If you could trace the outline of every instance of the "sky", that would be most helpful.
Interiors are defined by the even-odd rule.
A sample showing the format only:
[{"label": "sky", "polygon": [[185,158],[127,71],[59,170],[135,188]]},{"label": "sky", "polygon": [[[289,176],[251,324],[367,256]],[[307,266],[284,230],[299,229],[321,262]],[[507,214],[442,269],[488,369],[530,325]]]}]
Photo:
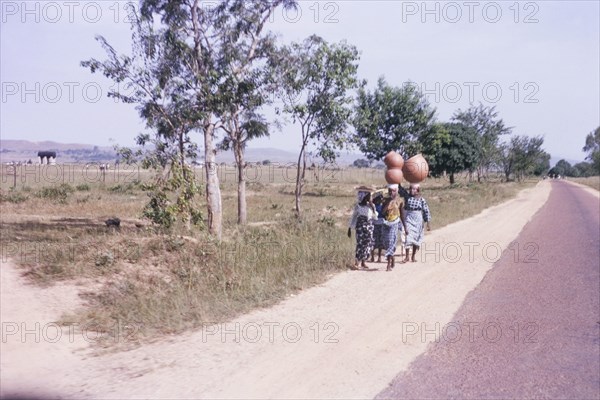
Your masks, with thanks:
[{"label": "sky", "polygon": [[[281,42],[300,41],[314,33],[331,42],[345,41],[357,47],[361,56],[358,74],[372,89],[381,75],[394,87],[410,82],[419,86],[436,109],[437,121],[449,121],[456,111],[473,105],[495,106],[500,118],[518,135],[545,136],[544,149],[554,157],[582,161],[586,155],[582,150],[586,135],[600,125],[600,1],[346,1],[301,1],[296,12],[277,9],[267,28],[280,35]],[[7,139],[132,146],[136,135],[145,129],[133,105],[120,104],[105,96],[113,82],[82,67],[79,62],[92,58],[105,59],[105,54],[94,37],[101,34],[121,53],[130,53],[130,32],[126,1],[24,1],[0,0],[0,138]],[[300,128],[289,123],[280,131],[272,130],[270,138],[251,141],[250,148],[270,147],[297,152],[300,142]]]}]

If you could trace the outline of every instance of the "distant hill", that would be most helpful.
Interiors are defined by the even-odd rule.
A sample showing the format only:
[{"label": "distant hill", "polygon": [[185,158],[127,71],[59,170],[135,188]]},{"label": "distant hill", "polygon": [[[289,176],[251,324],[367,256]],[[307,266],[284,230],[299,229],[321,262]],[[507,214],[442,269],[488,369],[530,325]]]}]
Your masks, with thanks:
[{"label": "distant hill", "polygon": [[[272,162],[283,163],[295,162],[298,156],[294,153],[273,148],[248,148],[245,152],[245,160],[248,162],[258,162],[268,160]],[[217,162],[234,163],[235,159],[234,155],[232,151],[227,151],[217,153]],[[203,154],[202,152],[200,159],[203,159]]]},{"label": "distant hill", "polygon": [[[0,140],[0,162],[21,161],[27,162],[30,158],[33,162],[37,162],[37,151],[57,151],[57,162],[61,163],[82,162],[114,162],[117,156],[113,148],[108,146],[97,146],[92,144],[70,143],[62,143],[51,141],[35,142],[24,140]],[[260,162],[268,160],[274,163],[288,164],[297,162],[298,154],[293,152],[272,148],[247,148],[245,154],[246,162]],[[365,157],[360,154],[348,153],[341,153],[336,162],[341,166],[350,165],[357,159]],[[217,162],[232,164],[236,159],[231,151],[217,153]],[[321,164],[321,159],[312,159],[308,162]],[[199,155],[199,161],[203,159],[202,151]]]},{"label": "distant hill", "polygon": [[98,147],[104,150],[112,150],[112,148],[108,146],[104,147],[96,146],[91,144],[71,143],[62,143],[51,141],[34,142],[25,140],[0,140],[0,150],[7,148],[16,151],[38,151],[42,150],[53,151],[57,151],[85,149],[93,149],[94,147]]},{"label": "distant hill", "polygon": [[[67,163],[72,162],[114,162],[117,156],[113,148],[109,146],[97,146],[92,144],[70,143],[63,143],[51,141],[34,142],[25,140],[0,140],[0,162],[37,160],[37,152],[41,150],[57,152],[57,162]],[[274,163],[297,163],[298,153],[274,148],[247,148],[245,154],[246,162],[260,162],[268,160]],[[360,153],[342,152],[336,161],[337,165],[344,166],[352,165],[355,160],[367,158]],[[235,160],[232,151],[217,153],[217,162],[233,164]],[[552,157],[549,164],[553,166],[564,157]],[[563,158],[572,165],[583,161]],[[319,165],[323,162],[317,158],[309,160]],[[199,161],[203,160],[203,153],[199,152]]]},{"label": "distant hill", "polygon": [[108,146],[98,146],[89,144],[69,143],[68,144],[51,141],[34,142],[23,140],[0,140],[0,162],[19,161],[26,161],[30,160],[37,162],[37,151],[55,151],[57,154],[57,162],[69,163],[70,162],[110,162],[116,160],[116,154],[113,148]]},{"label": "distant hill", "polygon": [[[278,163],[297,163],[299,154],[284,150],[272,148],[248,148],[245,152],[245,158],[247,162],[260,162],[266,160]],[[350,165],[357,159],[365,157],[359,154],[341,152],[339,157],[335,160],[337,165],[344,166]],[[217,162],[234,163],[235,159],[233,153],[228,151],[229,152],[222,152],[217,154]],[[321,164],[322,160],[318,157],[312,158],[309,157],[309,163]]]}]

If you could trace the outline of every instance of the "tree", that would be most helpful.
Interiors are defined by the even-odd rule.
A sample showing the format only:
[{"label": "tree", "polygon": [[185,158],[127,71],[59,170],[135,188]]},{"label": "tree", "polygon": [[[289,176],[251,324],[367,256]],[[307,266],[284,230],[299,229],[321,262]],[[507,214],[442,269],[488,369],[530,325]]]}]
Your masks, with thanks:
[{"label": "tree", "polygon": [[542,147],[544,140],[541,136],[534,137],[520,136],[513,136],[508,143],[502,144],[500,147],[501,150],[500,163],[504,171],[505,177],[508,182],[512,173],[520,182],[526,174],[533,173],[538,163],[546,157]]},{"label": "tree", "polygon": [[293,43],[280,49],[281,56],[276,64],[281,87],[279,95],[283,104],[281,112],[292,117],[293,122],[300,124],[302,139],[298,156],[295,191],[295,208],[297,216],[301,217],[301,198],[307,164],[307,148],[310,144],[316,147],[316,154],[326,162],[330,162],[336,159],[338,150],[344,148],[348,141],[347,125],[351,114],[351,99],[346,92],[357,85],[356,75],[359,56],[356,48],[344,42],[337,44],[330,44],[314,34],[301,43]]},{"label": "tree", "polygon": [[377,87],[373,92],[367,91],[365,83],[360,87],[356,102],[353,124],[356,131],[354,141],[363,154],[371,160],[381,159],[390,151],[397,151],[405,157],[412,155],[416,150],[417,141],[420,135],[428,130],[433,122],[436,110],[431,108],[425,97],[420,91],[416,85],[408,84],[400,88],[390,86],[381,76],[377,83]]},{"label": "tree", "polygon": [[576,171],[576,176],[585,177],[593,176],[599,174],[597,173],[599,172],[594,170],[594,166],[592,163],[586,162],[582,162],[578,163],[573,166],[573,170]]},{"label": "tree", "polygon": [[563,159],[561,159],[556,163],[554,167],[550,170],[553,175],[559,175],[564,177],[567,176],[571,177],[575,176],[575,172],[572,165],[567,161]]},{"label": "tree", "polygon": [[229,40],[224,42],[221,60],[221,67],[225,72],[225,78],[221,84],[224,93],[229,93],[223,104],[222,128],[226,134],[219,147],[226,150],[232,149],[236,160],[238,185],[238,224],[246,224],[247,218],[246,193],[246,184],[244,152],[248,141],[269,134],[267,121],[258,111],[270,101],[273,84],[273,75],[270,60],[275,57],[275,37],[271,34],[262,34],[265,24],[279,3],[288,8],[296,7],[295,1],[286,0],[271,2],[236,2],[235,17],[229,23],[234,25],[228,28]]},{"label": "tree", "polygon": [[476,130],[480,137],[478,163],[476,167],[478,183],[486,176],[488,170],[495,164],[497,164],[501,156],[501,149],[499,145],[499,140],[501,135],[510,134],[511,128],[505,126],[503,120],[498,118],[498,113],[494,107],[485,107],[480,102],[479,106],[471,106],[468,110],[463,111],[459,109],[452,117],[453,121],[460,122]]},{"label": "tree", "polygon": [[533,166],[533,175],[538,176],[546,175],[550,169],[550,163],[551,155],[544,151],[539,154],[539,155]]},{"label": "tree", "polygon": [[371,164],[371,162],[367,160],[363,159],[358,159],[353,162],[353,166],[357,168],[368,168]]},{"label": "tree", "polygon": [[[258,46],[253,47],[255,36],[263,30],[260,24],[265,15],[281,4],[288,5],[292,0],[258,1],[252,3],[256,11],[249,11],[243,0],[226,0],[208,4],[199,0],[141,0],[140,5],[140,21],[150,29],[156,29],[159,34],[144,36],[132,57],[120,56],[101,38],[102,43],[109,54],[109,59],[104,64],[92,59],[88,65],[92,70],[101,69],[105,72],[111,70],[99,66],[114,68],[107,76],[119,83],[125,81],[135,94],[131,99],[115,90],[112,94],[126,101],[135,102],[154,111],[154,104],[164,102],[175,105],[173,112],[188,130],[168,134],[182,137],[184,143],[188,141],[187,134],[192,131],[200,131],[203,137],[206,183],[207,216],[209,232],[221,240],[222,232],[222,208],[216,160],[217,147],[215,143],[218,131],[231,121],[229,104],[239,86],[231,83],[232,71],[225,66],[232,65],[243,69],[248,63],[231,61],[244,59],[248,61]],[[142,84],[146,78],[144,64],[148,57],[157,59],[159,85],[175,85],[179,88],[163,98],[163,93],[148,91]],[[168,141],[161,143],[167,153],[172,148],[172,143]],[[248,14],[256,17],[247,21]],[[236,50],[242,58],[235,58]],[[246,48],[239,43],[249,44]]]},{"label": "tree", "polygon": [[585,158],[591,161],[595,174],[600,174],[600,126],[595,131],[588,134],[586,138],[586,142],[584,148],[583,146],[583,151],[588,152],[588,156]]},{"label": "tree", "polygon": [[139,150],[135,153],[128,149],[121,149],[121,153],[128,162],[142,160],[142,166],[160,171],[156,180],[154,193],[149,194],[151,198],[143,213],[155,222],[167,227],[171,226],[176,219],[180,217],[189,229],[191,222],[199,222],[200,215],[194,202],[198,189],[192,172],[185,162],[186,158],[195,156],[196,146],[190,139],[190,132],[199,127],[192,116],[198,113],[185,99],[185,95],[189,88],[188,83],[178,75],[182,56],[181,49],[174,45],[177,41],[167,29],[154,27],[152,20],[139,15],[132,9],[132,51],[130,56],[119,56],[113,47],[101,36],[96,37],[108,55],[108,59],[102,62],[95,59],[81,62],[82,66],[90,69],[92,73],[99,71],[120,85],[107,94],[124,102],[136,104],[141,118],[145,120],[147,128],[153,131],[155,135],[141,134],[136,138],[137,144],[143,146],[152,142],[154,149],[144,152]]},{"label": "tree", "polygon": [[455,184],[455,174],[465,170],[469,170],[473,168],[477,165],[478,157],[479,138],[476,131],[472,128],[460,123],[435,123],[433,127],[421,135],[421,141],[423,154],[427,158],[430,171],[433,176],[439,176],[445,172],[449,174],[450,184]]}]

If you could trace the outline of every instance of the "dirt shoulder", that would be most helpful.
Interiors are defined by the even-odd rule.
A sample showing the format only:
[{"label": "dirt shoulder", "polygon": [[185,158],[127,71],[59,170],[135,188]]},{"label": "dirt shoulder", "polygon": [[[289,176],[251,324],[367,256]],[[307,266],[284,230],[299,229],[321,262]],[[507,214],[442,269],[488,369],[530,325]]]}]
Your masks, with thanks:
[{"label": "dirt shoulder", "polygon": [[[85,353],[74,354],[64,343],[48,344],[46,351],[57,351],[54,360],[65,357],[65,362],[54,362],[56,377],[48,387],[66,397],[128,398],[372,398],[426,349],[427,342],[420,340],[418,334],[404,339],[412,321],[426,322],[428,326],[449,323],[468,293],[476,287],[511,242],[546,201],[551,189],[547,182],[540,182],[536,187],[522,191],[515,199],[488,209],[473,217],[427,234],[418,263],[401,264],[388,274],[384,264],[372,264],[370,272],[349,271],[335,275],[324,284],[305,291],[269,309],[252,312],[226,324],[208,326],[202,330],[170,338],[129,351],[84,359]],[[2,358],[3,393],[24,391],[32,381],[18,379],[25,374],[35,376],[43,366],[37,363],[6,361]],[[2,322],[13,301],[24,301],[21,297],[5,303],[3,289]],[[2,273],[2,280],[11,280],[10,285],[24,285],[14,275]],[[2,351],[18,344],[14,342],[3,344]],[[40,316],[40,322],[53,318],[49,315]],[[16,286],[10,290],[20,293],[23,288]],[[37,386],[44,391],[44,381]],[[12,268],[3,263],[2,270]],[[20,316],[8,314],[17,321]],[[42,306],[34,302],[33,308]]]},{"label": "dirt shoulder", "polygon": [[575,182],[567,180],[564,180],[564,182],[566,182],[570,184],[578,187],[582,189],[591,194],[597,198],[600,198],[600,191],[597,190],[589,186],[585,185]]}]

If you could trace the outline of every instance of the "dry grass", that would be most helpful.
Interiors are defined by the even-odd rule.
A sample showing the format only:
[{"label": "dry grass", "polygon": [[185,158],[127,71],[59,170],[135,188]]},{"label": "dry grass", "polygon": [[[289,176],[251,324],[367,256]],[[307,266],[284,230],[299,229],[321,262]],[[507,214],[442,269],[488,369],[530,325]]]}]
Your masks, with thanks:
[{"label": "dry grass", "polygon": [[[73,281],[87,286],[88,307],[62,319],[97,328],[110,336],[116,323],[135,328],[135,338],[146,338],[177,332],[209,322],[223,321],[254,308],[268,306],[292,294],[324,281],[334,273],[345,269],[353,263],[354,242],[344,235],[355,197],[354,187],[363,184],[384,185],[383,172],[376,170],[313,170],[304,191],[303,203],[304,217],[299,222],[293,215],[293,169],[266,167],[250,175],[247,191],[249,224],[245,227],[236,226],[237,199],[235,177],[230,166],[221,176],[224,216],[224,241],[217,243],[200,230],[160,233],[151,227],[135,225],[147,198],[143,184],[151,179],[151,174],[144,170],[134,175],[129,171],[107,176],[104,182],[81,179],[81,165],[72,172],[73,178],[62,182],[50,182],[34,178],[19,182],[16,190],[10,189],[12,181],[4,176],[1,187],[1,220],[3,257],[10,257],[24,268],[25,274],[38,284],[50,284],[57,280]],[[451,187],[446,181],[429,179],[422,186],[424,196],[429,202],[433,217],[433,229],[473,215],[490,206],[510,198],[533,181],[524,184],[492,182],[483,184],[469,183],[463,178]],[[106,227],[102,220],[115,215],[124,221],[120,230]]]},{"label": "dry grass", "polygon": [[586,185],[595,189],[596,190],[600,191],[600,176],[591,176],[593,177],[579,178],[568,178],[574,182],[581,184]]}]

